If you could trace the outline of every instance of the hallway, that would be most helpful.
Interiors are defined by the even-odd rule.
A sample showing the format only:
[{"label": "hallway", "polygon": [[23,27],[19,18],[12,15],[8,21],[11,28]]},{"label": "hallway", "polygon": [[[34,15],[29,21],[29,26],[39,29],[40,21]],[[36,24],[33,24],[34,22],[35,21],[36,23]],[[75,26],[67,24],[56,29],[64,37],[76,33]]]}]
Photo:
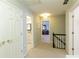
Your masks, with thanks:
[{"label": "hallway", "polygon": [[[79,55],[79,26],[78,28],[79,23],[79,6],[78,8],[78,9],[74,9],[79,5],[79,0],[0,0],[0,58],[25,58],[23,57],[30,58],[65,58],[67,54],[68,55]],[[41,43],[40,41],[44,42],[46,43]],[[51,44],[45,44],[47,43],[53,43]],[[66,48],[64,49],[58,49],[60,48]],[[64,34],[66,35],[63,35]]]},{"label": "hallway", "polygon": [[27,58],[65,58],[66,54],[65,50],[64,49],[60,49],[52,48],[53,47],[48,44],[42,43],[38,45],[39,46],[30,50],[27,56]]}]

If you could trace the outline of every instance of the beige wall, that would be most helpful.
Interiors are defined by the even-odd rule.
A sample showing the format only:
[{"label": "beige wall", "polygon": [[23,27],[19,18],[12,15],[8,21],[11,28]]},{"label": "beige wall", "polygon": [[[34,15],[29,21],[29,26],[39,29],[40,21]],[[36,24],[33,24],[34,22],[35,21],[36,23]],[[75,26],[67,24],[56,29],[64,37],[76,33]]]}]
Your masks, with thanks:
[{"label": "beige wall", "polygon": [[39,44],[41,37],[40,25],[41,23],[40,22],[40,18],[37,16],[35,16],[33,22],[33,37],[34,41],[33,39],[34,43],[34,47],[35,47]]},{"label": "beige wall", "polygon": [[62,15],[58,16],[53,16],[49,19],[51,19],[50,22],[50,33],[51,31],[50,36],[51,36],[50,39],[51,37],[51,42],[52,44],[52,40],[53,36],[52,37],[53,32],[56,34],[65,34],[65,15]]},{"label": "beige wall", "polygon": [[52,25],[53,29],[52,27],[52,32],[59,34],[65,34],[65,15],[62,15],[58,16],[53,16],[55,17],[52,16],[51,22],[52,20]]},{"label": "beige wall", "polygon": [[[50,23],[50,37],[52,43],[52,34],[53,32],[59,34],[65,34],[65,15],[62,15],[58,16],[52,16],[48,18]],[[35,45],[38,45],[41,39],[41,20],[43,19],[38,16],[36,16],[33,23],[34,23],[34,39]]]}]

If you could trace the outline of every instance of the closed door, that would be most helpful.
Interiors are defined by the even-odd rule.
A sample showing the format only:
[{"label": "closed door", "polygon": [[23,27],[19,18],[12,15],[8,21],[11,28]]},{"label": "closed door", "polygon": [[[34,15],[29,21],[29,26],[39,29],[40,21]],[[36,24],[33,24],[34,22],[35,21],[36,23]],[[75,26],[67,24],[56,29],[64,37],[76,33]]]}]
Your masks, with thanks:
[{"label": "closed door", "polygon": [[79,55],[79,7],[77,7],[76,9],[75,7],[74,14],[74,55]]}]

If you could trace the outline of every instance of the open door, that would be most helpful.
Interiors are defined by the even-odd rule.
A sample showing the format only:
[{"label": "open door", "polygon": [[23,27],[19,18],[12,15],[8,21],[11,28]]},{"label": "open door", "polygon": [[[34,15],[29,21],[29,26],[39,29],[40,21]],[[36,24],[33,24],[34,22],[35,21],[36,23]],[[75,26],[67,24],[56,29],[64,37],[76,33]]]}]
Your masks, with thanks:
[{"label": "open door", "polygon": [[41,41],[44,43],[50,43],[50,30],[49,21],[42,21],[41,28],[41,38],[42,36]]}]

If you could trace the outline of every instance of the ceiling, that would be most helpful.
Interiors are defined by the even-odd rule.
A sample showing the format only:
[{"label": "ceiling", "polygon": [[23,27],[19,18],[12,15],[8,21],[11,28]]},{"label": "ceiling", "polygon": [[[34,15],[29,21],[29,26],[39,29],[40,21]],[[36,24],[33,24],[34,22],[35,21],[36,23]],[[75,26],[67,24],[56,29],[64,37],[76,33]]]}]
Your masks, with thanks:
[{"label": "ceiling", "polygon": [[64,0],[24,0],[27,6],[30,10],[36,14],[47,13],[51,13],[53,15],[60,15],[65,14],[65,12],[71,5],[73,1],[76,1],[74,0],[69,0],[68,4],[67,5],[63,5]]}]

